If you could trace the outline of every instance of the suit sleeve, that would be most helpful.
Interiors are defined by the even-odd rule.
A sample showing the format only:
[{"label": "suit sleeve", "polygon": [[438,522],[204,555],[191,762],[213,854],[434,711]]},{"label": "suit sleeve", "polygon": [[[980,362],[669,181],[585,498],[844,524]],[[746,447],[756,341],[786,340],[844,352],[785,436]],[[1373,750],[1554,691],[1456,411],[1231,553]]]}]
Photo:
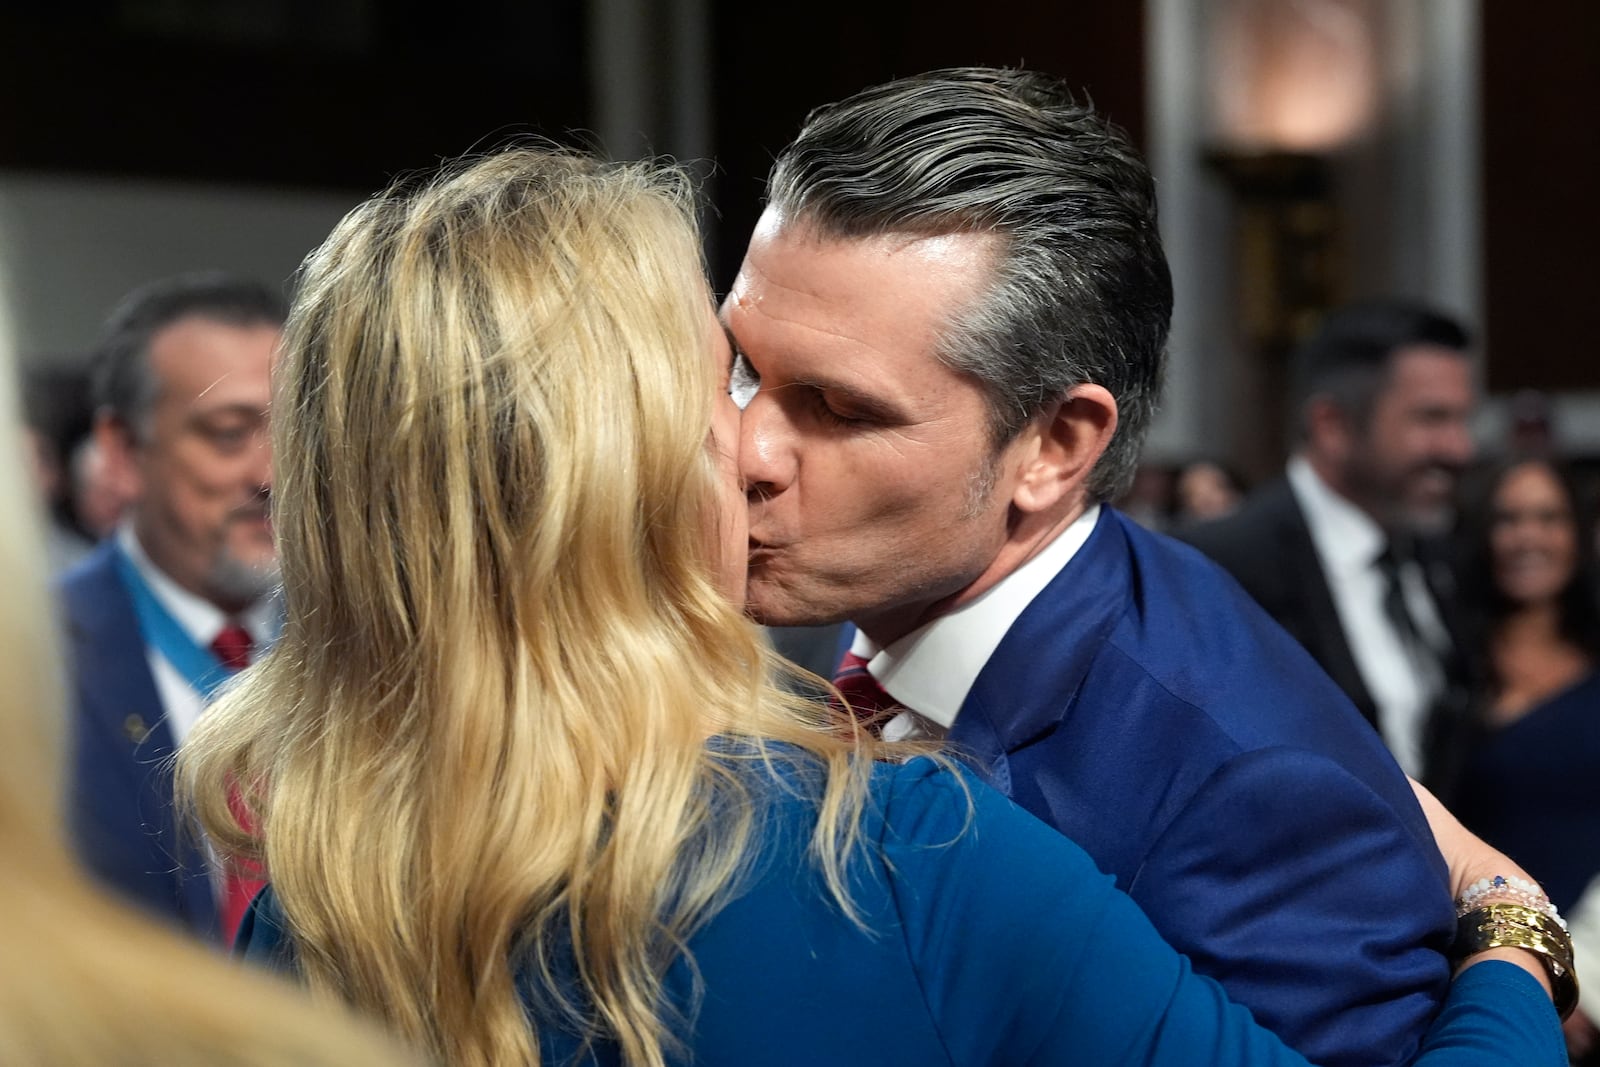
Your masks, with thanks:
[{"label": "suit sleeve", "polygon": [[[986,787],[971,783],[971,820],[956,775],[924,771],[903,783],[890,807],[884,851],[907,945],[952,1063],[970,1065],[1091,1063],[1108,1067],[1190,1067],[1197,1063],[1246,1067],[1306,1067],[1308,1061],[1259,1024],[1213,980],[1200,975],[1159,935],[1144,914],[1078,847]],[[1564,1047],[1553,1007],[1533,978],[1510,964],[1487,963],[1471,969],[1452,989],[1445,1010],[1425,1040],[1415,1067],[1564,1067]]]},{"label": "suit sleeve", "polygon": [[1411,833],[1399,812],[1338,764],[1318,754],[1289,747],[1248,752],[1220,766],[1162,832],[1130,883],[1130,893],[1176,948],[1294,1047],[1325,1067],[1389,1067],[1410,1062],[1446,991],[1450,973],[1445,955],[1454,926],[1453,911],[1436,852]]}]

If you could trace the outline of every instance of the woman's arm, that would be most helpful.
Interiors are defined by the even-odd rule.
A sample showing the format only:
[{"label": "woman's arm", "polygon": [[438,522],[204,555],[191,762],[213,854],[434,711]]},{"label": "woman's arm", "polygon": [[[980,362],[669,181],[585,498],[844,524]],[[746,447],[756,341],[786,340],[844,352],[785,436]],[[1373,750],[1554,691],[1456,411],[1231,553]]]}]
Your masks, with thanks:
[{"label": "woman's arm", "polygon": [[[905,939],[931,1012],[956,1063],[1088,1062],[1126,1067],[1190,1067],[1208,1064],[1250,1067],[1306,1067],[1307,1062],[1227,998],[1223,986],[1193,972],[1187,961],[1166,943],[1136,905],[1078,847],[980,784],[972,783],[972,820],[962,833],[965,800],[952,773],[928,771],[919,783],[910,769],[887,814],[892,830],[883,841],[889,876],[902,915]],[[1412,1067],[1565,1067],[1565,1051],[1556,1014],[1538,979],[1538,967],[1513,959],[1493,966],[1473,966],[1454,981],[1444,1009],[1423,1038]]]},{"label": "woman's arm", "polygon": [[[1515,878],[1528,882],[1533,881],[1519,865],[1466,829],[1430,791],[1414,780],[1411,784],[1450,870],[1452,895],[1459,901],[1473,883],[1498,878]],[[1465,956],[1456,967],[1458,976],[1469,968],[1496,959],[1519,967],[1534,977],[1549,995],[1556,996],[1548,965],[1542,957],[1524,949],[1505,947],[1489,949]],[[1568,947],[1568,964],[1572,954]]]}]

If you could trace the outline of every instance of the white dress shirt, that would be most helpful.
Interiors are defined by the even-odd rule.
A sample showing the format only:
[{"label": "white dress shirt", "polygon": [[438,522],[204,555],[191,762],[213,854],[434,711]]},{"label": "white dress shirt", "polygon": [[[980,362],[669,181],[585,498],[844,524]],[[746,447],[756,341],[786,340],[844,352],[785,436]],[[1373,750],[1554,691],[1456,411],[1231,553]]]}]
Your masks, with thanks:
[{"label": "white dress shirt", "polygon": [[[1383,609],[1388,580],[1378,561],[1389,543],[1386,534],[1368,514],[1326,485],[1304,456],[1297,455],[1288,462],[1287,478],[1303,514],[1324,573],[1339,620],[1359,672],[1377,708],[1380,734],[1402,768],[1416,778],[1422,771],[1424,734],[1428,712],[1442,691],[1444,679],[1438,659],[1414,649]],[[1448,637],[1420,567],[1413,559],[1399,565],[1399,582],[1406,606],[1422,637],[1436,651],[1447,647]]]},{"label": "white dress shirt", "polygon": [[[118,542],[155,598],[189,636],[203,648],[209,648],[219,634],[232,620],[215,605],[178,585],[149,559],[129,524],[124,523],[117,531]],[[206,707],[206,699],[155,646],[147,643],[145,652],[175,745],[181,745]],[[277,606],[271,596],[263,598],[236,618],[250,634],[258,652],[276,632]]]},{"label": "white dress shirt", "polygon": [[937,618],[881,649],[858,628],[850,651],[868,660],[867,670],[889,695],[906,708],[885,725],[883,735],[888,741],[914,737],[941,738],[948,733],[980,672],[1018,617],[1068,563],[1092,533],[1101,510],[1093,504],[1038,553],[977,598]]}]

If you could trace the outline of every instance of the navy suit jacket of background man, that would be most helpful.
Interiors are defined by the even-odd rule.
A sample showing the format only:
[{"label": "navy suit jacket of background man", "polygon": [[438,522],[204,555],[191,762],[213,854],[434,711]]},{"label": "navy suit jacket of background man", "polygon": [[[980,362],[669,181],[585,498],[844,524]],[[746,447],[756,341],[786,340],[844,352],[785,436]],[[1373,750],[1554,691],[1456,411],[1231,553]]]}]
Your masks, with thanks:
[{"label": "navy suit jacket of background man", "polygon": [[176,748],[147,658],[132,599],[117,572],[113,540],[102,543],[86,561],[63,576],[58,591],[65,614],[71,680],[73,753],[68,787],[71,829],[81,858],[100,880],[144,908],[208,938],[217,936],[218,914],[208,867],[194,830],[180,833],[176,825],[170,760]]}]

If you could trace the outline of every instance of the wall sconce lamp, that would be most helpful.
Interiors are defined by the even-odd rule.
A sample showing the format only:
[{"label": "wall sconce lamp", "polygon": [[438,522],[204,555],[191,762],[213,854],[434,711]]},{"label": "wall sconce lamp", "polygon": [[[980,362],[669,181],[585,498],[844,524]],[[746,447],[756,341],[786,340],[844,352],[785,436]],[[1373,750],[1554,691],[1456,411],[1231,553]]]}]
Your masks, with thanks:
[{"label": "wall sconce lamp", "polygon": [[1234,397],[1257,417],[1240,421],[1231,429],[1233,458],[1244,468],[1260,475],[1281,463],[1289,377],[1288,354],[1346,294],[1345,237],[1336,192],[1335,160],[1342,150],[1363,136],[1374,119],[1378,99],[1377,0],[1207,0],[1207,56],[1211,122],[1202,160],[1223,179],[1232,201],[1232,274],[1238,347],[1229,374]]},{"label": "wall sconce lamp", "polygon": [[1235,244],[1238,317],[1244,341],[1257,352],[1286,353],[1343,296],[1342,235],[1331,157],[1367,131],[1376,110],[1378,87],[1374,0],[1218,0],[1210,26],[1210,80],[1214,129],[1204,162],[1225,180],[1235,206]]}]

